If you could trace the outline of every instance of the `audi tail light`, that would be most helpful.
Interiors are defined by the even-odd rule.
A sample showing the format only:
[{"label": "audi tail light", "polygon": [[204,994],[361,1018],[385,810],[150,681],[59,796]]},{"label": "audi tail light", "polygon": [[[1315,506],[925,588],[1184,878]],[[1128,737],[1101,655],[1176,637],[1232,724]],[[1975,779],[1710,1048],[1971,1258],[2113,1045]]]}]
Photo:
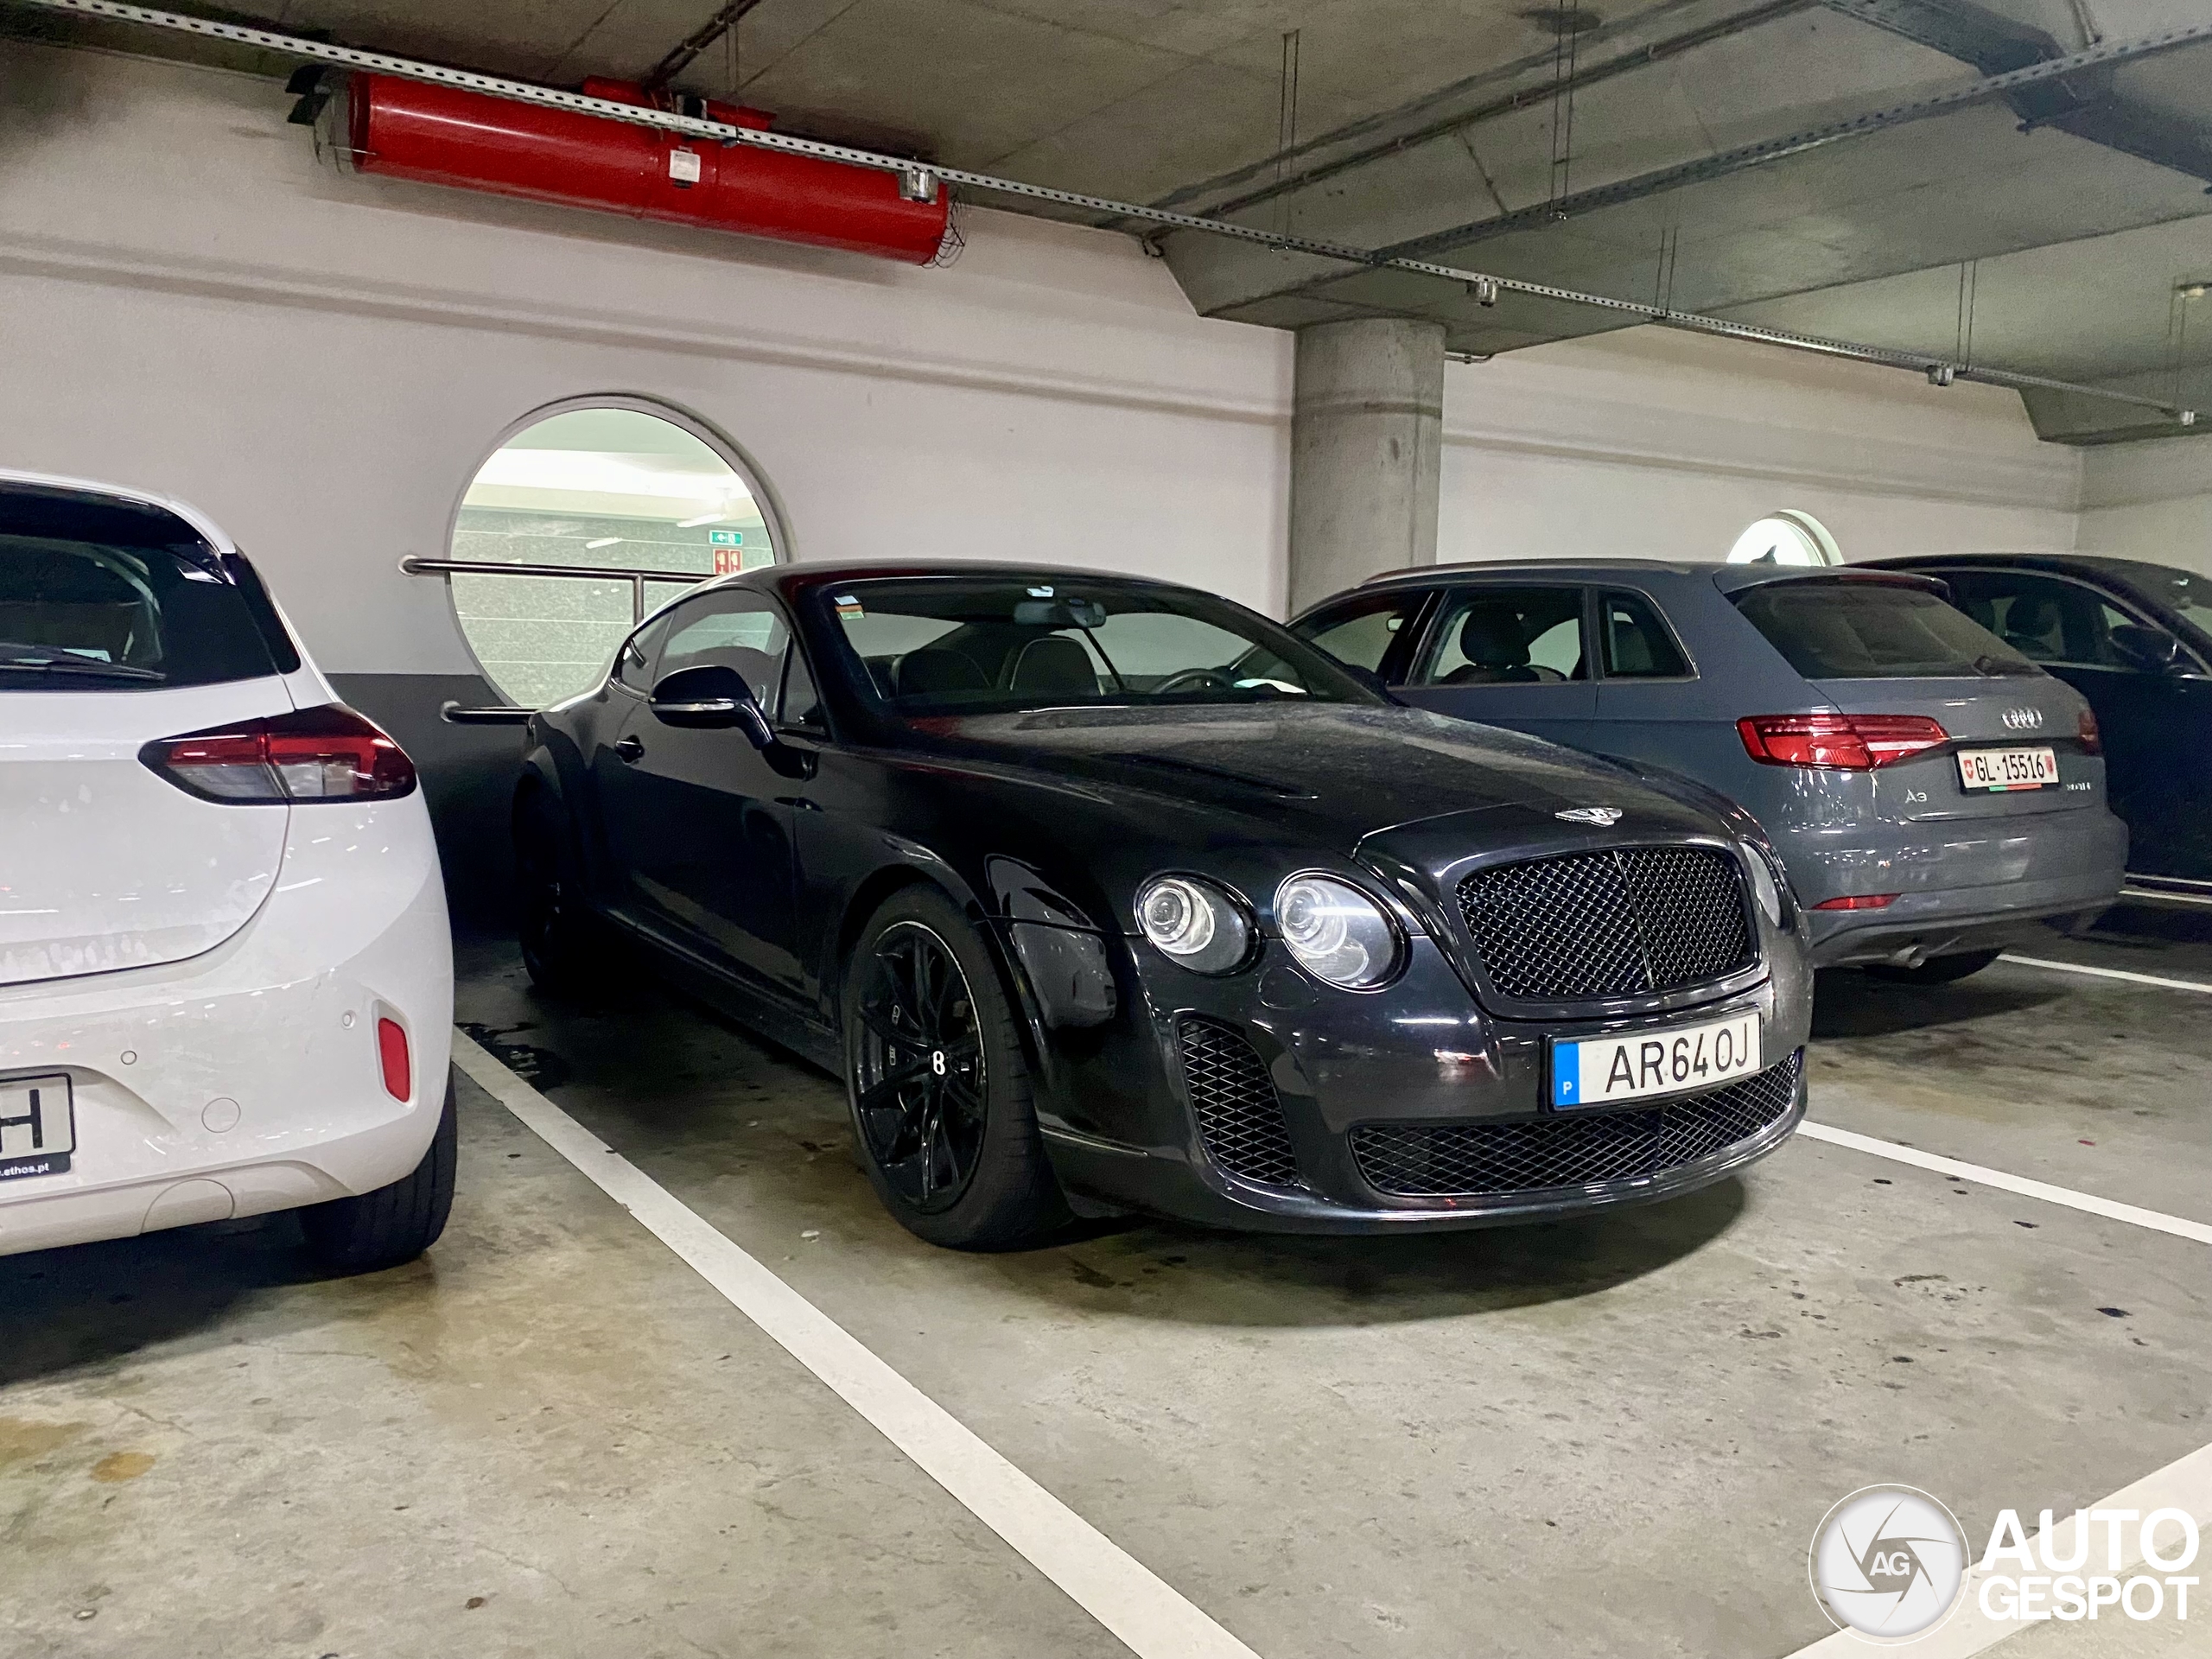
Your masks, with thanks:
[{"label": "audi tail light", "polygon": [[1751,758],[1764,764],[1851,771],[1873,770],[1901,761],[1950,741],[1942,723],[1930,717],[1904,715],[1791,715],[1746,716],[1736,722],[1741,740]]},{"label": "audi tail light", "polygon": [[2077,718],[2077,736],[2084,753],[2101,754],[2101,743],[2100,728],[2093,709],[2084,707],[2079,713]]},{"label": "audi tail light", "polygon": [[331,704],[151,741],[140,749],[141,762],[189,794],[223,804],[388,799],[405,796],[416,788],[417,772],[397,742],[370,721],[341,704]]},{"label": "audi tail light", "polygon": [[1896,893],[1840,896],[1822,901],[1812,906],[1815,910],[1830,912],[1885,909],[1902,895]]}]

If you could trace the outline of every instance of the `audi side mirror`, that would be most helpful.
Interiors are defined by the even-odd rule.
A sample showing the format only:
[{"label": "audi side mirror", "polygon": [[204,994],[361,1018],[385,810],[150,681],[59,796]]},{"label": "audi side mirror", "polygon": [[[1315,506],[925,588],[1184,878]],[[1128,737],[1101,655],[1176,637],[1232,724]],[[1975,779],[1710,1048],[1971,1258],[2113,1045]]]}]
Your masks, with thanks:
[{"label": "audi side mirror", "polygon": [[2108,637],[2113,648],[2130,666],[2145,672],[2162,674],[2174,671],[2183,662],[2181,642],[2160,628],[2133,624],[2116,624],[2110,628]]},{"label": "audi side mirror", "polygon": [[649,705],[657,720],[664,725],[688,729],[741,729],[755,749],[766,750],[775,744],[775,736],[741,673],[721,664],[706,664],[676,671],[661,678],[652,689]]}]

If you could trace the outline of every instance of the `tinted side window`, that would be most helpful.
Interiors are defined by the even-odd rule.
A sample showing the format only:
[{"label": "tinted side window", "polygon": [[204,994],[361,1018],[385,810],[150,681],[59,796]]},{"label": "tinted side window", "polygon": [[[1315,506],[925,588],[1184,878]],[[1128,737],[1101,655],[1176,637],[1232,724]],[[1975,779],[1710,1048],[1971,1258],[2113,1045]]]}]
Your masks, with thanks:
[{"label": "tinted side window", "polygon": [[1301,622],[1296,630],[1301,636],[1340,661],[1377,673],[1392,647],[1417,612],[1427,594],[1414,592],[1380,595],[1340,606]]},{"label": "tinted side window", "polygon": [[1582,590],[1580,587],[1473,588],[1452,595],[1412,683],[1435,685],[1555,683],[1588,678],[1582,639]]},{"label": "tinted side window", "polygon": [[298,661],[251,571],[239,561],[220,559],[190,525],[163,509],[62,489],[18,487],[0,491],[0,690],[98,690],[208,684],[271,676],[282,671],[264,624],[283,645],[282,658],[293,668]]},{"label": "tinted side window", "polygon": [[667,615],[652,620],[634,632],[618,650],[613,676],[623,686],[643,695],[650,692],[655,669],[669,624]]},{"label": "tinted side window", "polygon": [[778,695],[785,657],[790,643],[790,630],[770,600],[742,590],[711,593],[677,606],[669,613],[669,632],[652,676],[656,683],[681,670],[708,665],[727,666],[737,670],[764,708],[772,708]]},{"label": "tinted side window", "polygon": [[2111,644],[2111,628],[2135,622],[2087,587],[2057,578],[2022,572],[1979,570],[1949,576],[1955,601],[1966,613],[2031,661],[2056,664],[2130,668],[2137,666]]},{"label": "tinted side window", "polygon": [[827,722],[821,708],[817,691],[803,650],[794,647],[788,653],[780,702],[775,717],[778,723],[813,731],[827,730]]},{"label": "tinted side window", "polygon": [[1605,672],[1609,678],[1656,677],[1688,677],[1692,671],[1670,632],[1648,600],[1634,594],[1613,593],[1604,595],[1599,604],[1599,624]]}]

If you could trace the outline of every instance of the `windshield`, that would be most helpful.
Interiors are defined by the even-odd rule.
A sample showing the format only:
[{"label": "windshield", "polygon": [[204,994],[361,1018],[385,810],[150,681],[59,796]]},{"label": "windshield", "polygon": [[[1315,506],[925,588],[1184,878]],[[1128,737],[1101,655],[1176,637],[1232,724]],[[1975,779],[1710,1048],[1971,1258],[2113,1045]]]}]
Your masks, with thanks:
[{"label": "windshield", "polygon": [[995,578],[910,578],[855,582],[825,590],[830,612],[880,699],[902,714],[1001,712],[1078,705],[1284,702],[1371,702],[1377,697],[1338,665],[1269,621],[1230,603],[1196,593],[1110,582]]},{"label": "windshield", "polygon": [[2040,671],[2032,662],[1951,605],[1936,592],[1919,587],[1860,579],[1800,579],[1773,582],[1738,590],[1729,595],[1745,617],[1808,680],[2033,675]]},{"label": "windshield", "polygon": [[298,665],[265,595],[241,559],[220,557],[186,524],[162,509],[57,489],[33,488],[0,492],[0,690],[105,690],[198,685],[269,676]]}]

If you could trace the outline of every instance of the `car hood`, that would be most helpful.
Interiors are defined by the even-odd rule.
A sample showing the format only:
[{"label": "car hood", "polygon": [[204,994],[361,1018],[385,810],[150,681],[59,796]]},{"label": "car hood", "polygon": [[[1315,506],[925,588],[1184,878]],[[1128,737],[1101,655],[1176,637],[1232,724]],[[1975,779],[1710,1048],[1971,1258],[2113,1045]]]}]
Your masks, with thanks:
[{"label": "car hood", "polygon": [[1344,849],[1395,827],[1513,808],[1516,817],[1598,804],[1641,811],[1649,823],[1713,833],[1719,826],[1610,762],[1516,734],[1405,708],[1272,703],[1151,709],[1069,709],[918,721],[939,753],[1102,788],[1166,797],[1184,804],[1249,816]]}]

